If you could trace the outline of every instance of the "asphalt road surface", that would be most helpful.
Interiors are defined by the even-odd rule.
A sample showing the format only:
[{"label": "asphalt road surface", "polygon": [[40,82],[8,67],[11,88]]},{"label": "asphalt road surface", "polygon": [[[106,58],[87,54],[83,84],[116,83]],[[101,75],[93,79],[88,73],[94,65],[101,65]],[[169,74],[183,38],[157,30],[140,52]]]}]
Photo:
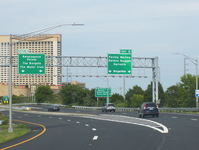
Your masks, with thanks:
[{"label": "asphalt road surface", "polygon": [[[61,112],[47,112],[47,107],[38,107],[35,112],[19,112],[13,111],[13,120],[18,120],[35,123],[40,125],[27,124],[32,128],[32,132],[29,134],[14,140],[1,144],[0,145],[0,149],[21,150],[55,150],[53,149],[62,150],[103,150],[101,149],[110,150],[145,150],[143,149],[152,150],[199,150],[199,115],[171,114],[161,113],[159,118],[147,117],[139,120],[137,112],[128,112],[102,113],[101,111],[89,110],[61,109]],[[45,126],[46,131],[39,136],[31,140],[19,145],[12,147],[8,147],[27,140],[39,134],[43,131]],[[8,110],[2,113],[8,114]]]}]

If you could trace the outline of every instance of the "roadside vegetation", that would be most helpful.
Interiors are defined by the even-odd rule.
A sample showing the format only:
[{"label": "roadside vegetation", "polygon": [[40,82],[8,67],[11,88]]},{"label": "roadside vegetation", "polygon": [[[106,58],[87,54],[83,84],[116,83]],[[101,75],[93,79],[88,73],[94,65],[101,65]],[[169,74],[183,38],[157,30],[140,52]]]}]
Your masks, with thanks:
[{"label": "roadside vegetation", "polygon": [[10,140],[20,137],[30,132],[31,131],[29,127],[28,129],[28,126],[23,124],[17,124],[13,125],[13,132],[11,133],[8,132],[8,118],[4,115],[0,113],[0,120],[3,120],[2,125],[0,125],[0,143],[3,143]]},{"label": "roadside vegetation", "polygon": [[[97,99],[95,96],[95,89],[82,88],[77,85],[66,84],[68,85],[63,86],[58,94],[54,94],[48,85],[44,85],[38,86],[35,94],[35,98],[37,103],[51,103],[62,104],[70,106],[74,105],[85,106],[102,106],[106,102],[106,98],[99,98],[99,100],[97,103]],[[164,90],[160,82],[158,85],[159,91],[159,98],[160,102],[159,107],[175,108],[184,107],[184,108],[189,107],[195,107],[195,91],[196,75],[187,74],[182,76],[179,83],[176,83],[176,85],[173,85]],[[140,87],[141,86],[136,85],[129,89],[126,94],[125,98],[121,95],[117,93],[112,93],[112,96],[110,98],[110,102],[115,104],[117,108],[118,107],[139,107],[142,102],[152,101],[152,82],[147,85],[146,91]],[[23,101],[27,101],[25,97],[21,96],[13,96],[13,103],[20,103]]]}]

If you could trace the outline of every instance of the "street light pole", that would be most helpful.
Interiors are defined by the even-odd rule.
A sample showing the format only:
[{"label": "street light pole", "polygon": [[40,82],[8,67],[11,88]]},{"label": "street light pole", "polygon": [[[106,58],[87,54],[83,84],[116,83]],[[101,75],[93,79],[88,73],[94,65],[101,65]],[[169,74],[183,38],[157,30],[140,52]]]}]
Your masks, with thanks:
[{"label": "street light pole", "polygon": [[84,24],[78,24],[74,23],[72,24],[63,24],[55,26],[54,26],[40,30],[39,30],[25,34],[18,36],[14,36],[14,39],[15,38],[19,38],[20,40],[18,42],[14,43],[12,42],[13,36],[11,34],[10,37],[10,42],[9,49],[10,53],[9,58],[10,65],[9,66],[9,85],[8,89],[9,99],[9,123],[8,132],[13,132],[12,121],[12,50],[13,50],[12,46],[17,43],[28,39],[42,34],[43,33],[54,29],[59,27],[66,26],[84,26]]},{"label": "street light pole", "polygon": [[[198,58],[194,59],[186,55],[179,53],[173,53],[178,55],[182,55],[187,59],[189,59],[195,66],[196,64],[196,90],[198,90],[198,59],[196,59]],[[198,108],[198,96],[196,96],[196,108]]]},{"label": "street light pole", "polygon": [[9,133],[13,132],[12,121],[12,44],[13,46],[12,41],[12,35],[10,35],[10,43],[9,47],[10,51],[9,54],[10,52],[9,63],[10,63],[9,66],[9,86],[8,90],[10,91],[8,91],[9,97],[9,126],[8,131]]}]

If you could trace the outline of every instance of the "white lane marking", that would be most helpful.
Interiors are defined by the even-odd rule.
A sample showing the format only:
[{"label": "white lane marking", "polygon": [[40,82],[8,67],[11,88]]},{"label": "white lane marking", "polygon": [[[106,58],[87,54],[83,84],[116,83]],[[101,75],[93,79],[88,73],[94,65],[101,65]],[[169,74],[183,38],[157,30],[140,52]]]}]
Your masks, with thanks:
[{"label": "white lane marking", "polygon": [[[100,120],[111,121],[113,122],[124,123],[138,125],[148,127],[158,131],[161,133],[168,133],[168,131],[169,131],[167,127],[160,123],[153,121],[145,119],[138,118],[125,116],[116,115],[112,115],[111,118],[106,118],[107,116],[110,117],[107,115],[103,115],[105,116],[83,116],[86,118],[90,118]],[[119,117],[124,119],[125,117],[125,120],[117,120],[119,119],[115,117]],[[162,128],[162,129],[155,127],[157,126]]]},{"label": "white lane marking", "polygon": [[49,116],[49,118],[54,118],[51,116]]},{"label": "white lane marking", "polygon": [[70,119],[66,120],[70,122],[71,120]]},{"label": "white lane marking", "polygon": [[195,121],[199,120],[197,119],[191,118],[193,119],[190,120]]},{"label": "white lane marking", "polygon": [[179,117],[173,116],[171,117],[175,119]]},{"label": "white lane marking", "polygon": [[97,140],[98,138],[98,136],[94,136],[93,139],[93,140]]},{"label": "white lane marking", "polygon": [[84,125],[88,127],[90,125],[86,124]]},{"label": "white lane marking", "polygon": [[62,120],[62,118],[58,118],[61,120]]},{"label": "white lane marking", "polygon": [[77,121],[76,123],[78,124],[81,123]]},{"label": "white lane marking", "polygon": [[96,129],[94,128],[91,129],[94,131],[96,131]]}]

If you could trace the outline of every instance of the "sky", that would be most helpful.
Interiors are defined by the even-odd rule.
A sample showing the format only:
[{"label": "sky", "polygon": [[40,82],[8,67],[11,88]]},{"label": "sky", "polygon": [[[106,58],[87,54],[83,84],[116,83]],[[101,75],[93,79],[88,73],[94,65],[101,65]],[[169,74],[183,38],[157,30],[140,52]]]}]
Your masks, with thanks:
[{"label": "sky", "polygon": [[[0,27],[0,35],[19,34],[23,34],[62,24],[81,23],[85,26],[65,26],[49,31],[48,34],[62,34],[62,52],[63,56],[107,56],[107,54],[117,54],[123,48],[132,49],[132,53],[133,57],[158,57],[158,63],[160,70],[160,82],[165,90],[169,87],[180,82],[180,78],[184,73],[184,58],[183,54],[195,60],[199,58],[199,1],[197,0],[121,0],[58,0],[54,1],[44,0],[1,0],[0,7],[0,16],[1,20]],[[152,79],[152,70],[141,70],[148,78],[136,78],[126,79],[125,86],[126,91],[136,85],[140,86],[145,90]],[[85,82],[88,88],[103,87],[107,86],[107,78],[71,78],[70,80]],[[123,93],[123,79],[117,78],[116,79],[108,78],[108,86],[112,87],[112,92]],[[186,63],[186,73],[196,74],[196,65],[187,60]],[[180,53],[180,55],[172,54],[174,53]],[[136,70],[133,74],[136,75]]]}]

